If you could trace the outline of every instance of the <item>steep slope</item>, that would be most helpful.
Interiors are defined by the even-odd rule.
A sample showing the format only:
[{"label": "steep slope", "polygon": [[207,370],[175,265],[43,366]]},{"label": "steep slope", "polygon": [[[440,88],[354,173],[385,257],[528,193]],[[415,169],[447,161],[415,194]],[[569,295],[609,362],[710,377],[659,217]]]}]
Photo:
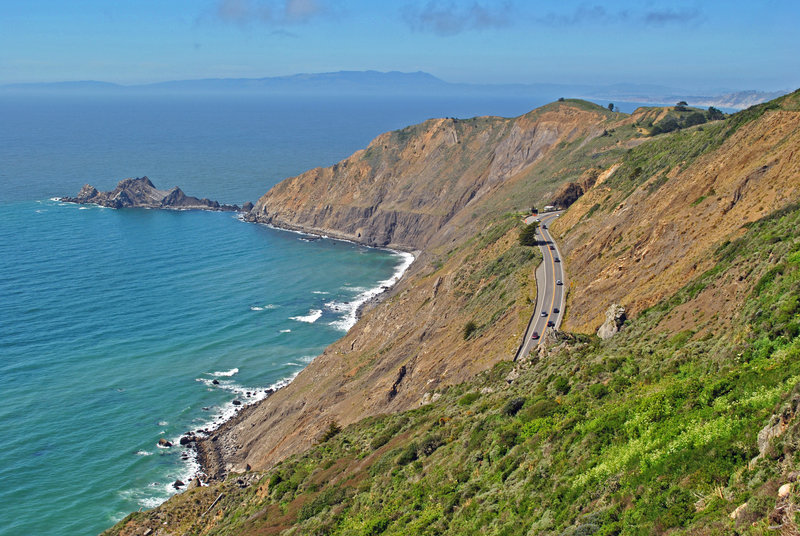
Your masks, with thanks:
[{"label": "steep slope", "polygon": [[[468,121],[436,120],[378,137],[367,149],[330,168],[314,170],[281,183],[264,196],[249,214],[249,219],[355,240],[363,243],[422,250],[407,276],[343,338],[318,357],[288,386],[229,424],[214,440],[201,444],[208,468],[215,473],[266,468],[288,455],[307,449],[333,421],[345,426],[370,415],[413,408],[436,386],[459,383],[514,355],[535,301],[533,270],[537,258],[534,250],[515,243],[522,215],[507,209],[531,204],[530,188],[548,191],[566,180],[552,172],[554,162],[595,161],[590,155],[597,151],[608,152],[622,141],[603,132],[627,117],[584,102],[556,102],[515,119],[483,118]],[[461,330],[470,321],[479,328],[465,341]]]},{"label": "steep slope", "polygon": [[[109,534],[175,533],[186,534],[446,534],[641,535],[797,534],[798,530],[800,433],[800,193],[794,192],[784,206],[738,226],[734,238],[717,243],[708,253],[709,268],[689,277],[637,315],[611,340],[564,334],[550,350],[516,364],[505,361],[461,384],[433,386],[423,406],[409,411],[376,416],[318,437],[318,444],[266,471],[232,475],[224,481],[186,492],[153,511],[132,514]],[[788,109],[752,113],[748,123],[735,116],[723,126],[731,130],[706,156],[729,151],[728,140],[765,120],[775,129],[795,123]],[[705,321],[701,331],[671,324],[671,320],[715,300],[718,292],[733,285],[738,289],[726,306],[729,310]],[[628,159],[616,173],[597,182],[634,195],[640,184],[626,184]],[[772,197],[768,188],[743,188],[734,203],[756,204]],[[629,155],[641,170],[662,166],[665,153],[635,153]],[[630,206],[630,219],[646,219],[657,195]],[[580,212],[579,221],[601,229],[608,215],[599,210]],[[504,239],[485,235],[473,241],[501,250]],[[694,183],[683,182],[687,196],[694,196]],[[455,291],[439,283],[437,296]],[[686,161],[685,150],[669,154]],[[575,217],[570,208],[562,221]],[[452,258],[471,248],[466,244]]]},{"label": "steep slope", "polygon": [[508,181],[531,170],[557,148],[580,142],[585,143],[602,135],[608,125],[621,116],[587,103],[565,102],[547,106],[515,119],[484,117],[466,120],[435,119],[397,131],[380,135],[365,149],[329,168],[318,168],[281,182],[260,199],[245,219],[349,239],[369,245],[408,249],[422,249],[450,221],[461,212],[477,207]]},{"label": "steep slope", "polygon": [[[776,101],[736,115],[727,120],[696,129],[656,137],[629,152],[612,176],[588,190],[552,228],[563,244],[569,274],[574,290],[570,295],[565,329],[592,333],[602,323],[604,310],[612,303],[622,303],[634,315],[667,296],[715,264],[713,252],[723,241],[735,239],[743,233],[743,225],[757,220],[797,199],[800,185],[800,94],[796,92]],[[734,312],[731,308],[741,301],[740,288],[748,284],[736,280],[713,296],[701,296],[699,310],[676,312],[686,329],[697,329],[715,315],[730,317]]]}]

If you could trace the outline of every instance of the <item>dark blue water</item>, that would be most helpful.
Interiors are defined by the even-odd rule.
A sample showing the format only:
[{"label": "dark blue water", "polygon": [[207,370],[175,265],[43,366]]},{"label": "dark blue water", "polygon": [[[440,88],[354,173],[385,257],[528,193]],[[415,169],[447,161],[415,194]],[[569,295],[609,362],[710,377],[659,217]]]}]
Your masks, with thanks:
[{"label": "dark blue water", "polygon": [[159,188],[180,185],[187,193],[233,203],[255,200],[277,181],[311,167],[332,164],[361,147],[379,133],[435,116],[518,115],[538,104],[522,101],[333,99],[329,101],[256,99],[78,99],[39,100],[18,98],[0,101],[0,438],[0,534],[95,534],[137,508],[155,506],[170,495],[175,478],[186,481],[197,467],[176,449],[157,448],[159,438],[175,440],[185,431],[213,425],[233,411],[232,400],[252,401],[264,396],[264,388],[283,384],[352,325],[354,304],[393,279],[408,259],[396,254],[332,240],[307,241],[303,236],[242,222],[229,213],[118,210],[63,204],[50,198],[73,194],[86,182],[108,190],[122,177],[148,175]]}]

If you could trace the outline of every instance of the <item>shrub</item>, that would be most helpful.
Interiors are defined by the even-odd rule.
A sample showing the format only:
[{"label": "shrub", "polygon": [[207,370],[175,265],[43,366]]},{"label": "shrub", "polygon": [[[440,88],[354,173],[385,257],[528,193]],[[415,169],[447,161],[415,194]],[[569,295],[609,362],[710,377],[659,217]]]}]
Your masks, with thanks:
[{"label": "shrub", "polygon": [[591,386],[589,389],[590,394],[596,399],[600,399],[604,397],[608,394],[608,388],[603,384],[599,383]]},{"label": "shrub", "polygon": [[477,329],[477,325],[474,321],[470,320],[465,325],[462,331],[462,335],[464,340],[468,339]]},{"label": "shrub", "polygon": [[345,493],[340,487],[329,488],[320,493],[313,501],[308,502],[302,506],[298,513],[298,520],[301,521],[311,518],[321,512],[326,508],[341,503],[345,498]]},{"label": "shrub", "polygon": [[536,246],[538,242],[536,231],[538,228],[538,222],[534,222],[528,225],[527,225],[520,231],[519,238],[519,244],[523,246]]},{"label": "shrub", "polygon": [[722,111],[712,106],[708,108],[707,115],[708,120],[711,121],[724,119],[725,115]]},{"label": "shrub", "polygon": [[321,438],[320,442],[325,442],[331,439],[335,436],[341,431],[341,427],[335,421],[331,421],[328,428]]},{"label": "shrub", "polygon": [[566,395],[570,391],[570,387],[568,379],[562,376],[560,376],[555,379],[553,385],[556,393],[562,395]]},{"label": "shrub", "polygon": [[428,456],[438,449],[443,443],[441,437],[437,435],[427,435],[422,441],[418,449],[421,454],[425,456]]},{"label": "shrub", "polygon": [[683,120],[683,127],[689,127],[705,123],[706,122],[706,118],[704,114],[700,112],[694,112],[689,115]]},{"label": "shrub", "polygon": [[480,393],[476,392],[472,392],[464,395],[458,400],[458,404],[462,406],[466,406],[471,404],[480,397]]},{"label": "shrub", "polygon": [[418,459],[418,448],[416,442],[412,442],[406,446],[400,454],[397,459],[397,464],[401,466],[406,465]]},{"label": "shrub", "polygon": [[525,421],[529,421],[535,419],[549,416],[553,414],[558,410],[559,406],[555,401],[548,399],[540,400],[532,404],[521,413],[520,418]]},{"label": "shrub", "polygon": [[503,413],[509,416],[513,416],[517,414],[523,406],[525,402],[525,398],[513,398],[508,400],[503,409]]}]

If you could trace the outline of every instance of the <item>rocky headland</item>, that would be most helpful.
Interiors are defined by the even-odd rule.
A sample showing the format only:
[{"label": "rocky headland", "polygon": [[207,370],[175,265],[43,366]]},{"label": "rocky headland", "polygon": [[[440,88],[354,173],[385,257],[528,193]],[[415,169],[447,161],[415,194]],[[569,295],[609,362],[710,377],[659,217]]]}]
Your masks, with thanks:
[{"label": "rocky headland", "polygon": [[160,190],[155,187],[147,176],[139,178],[127,178],[120,181],[114,190],[102,192],[87,183],[75,197],[62,197],[60,201],[81,204],[94,204],[115,209],[124,208],[141,208],[183,210],[197,210],[228,211],[237,212],[241,210],[237,205],[222,204],[213,200],[188,196],[177,186],[169,190]]}]

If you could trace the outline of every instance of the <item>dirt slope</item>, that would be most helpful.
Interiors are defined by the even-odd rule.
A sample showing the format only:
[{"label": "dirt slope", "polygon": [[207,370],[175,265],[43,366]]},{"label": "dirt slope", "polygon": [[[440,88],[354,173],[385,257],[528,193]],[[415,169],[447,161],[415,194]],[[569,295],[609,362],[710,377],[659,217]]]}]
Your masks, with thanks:
[{"label": "dirt slope", "polygon": [[[653,169],[651,174],[638,178],[641,184],[632,191],[627,184],[616,184],[613,176],[581,197],[552,228],[562,241],[572,286],[568,305],[569,315],[564,326],[567,330],[594,332],[602,322],[604,310],[612,303],[623,303],[633,315],[673,292],[714,264],[713,251],[722,241],[734,239],[744,231],[742,226],[797,200],[800,187],[800,115],[790,100],[782,109],[769,110],[757,119],[741,126],[717,149],[700,156],[692,162],[679,162]],[[686,319],[686,329],[695,328],[715,314],[726,314],[726,309],[734,305],[735,285],[716,296],[702,296],[694,306],[706,311],[693,320]],[[706,130],[675,134],[683,137],[685,146],[710,136]],[[660,150],[657,138],[640,147],[653,144],[655,155]]]}]

